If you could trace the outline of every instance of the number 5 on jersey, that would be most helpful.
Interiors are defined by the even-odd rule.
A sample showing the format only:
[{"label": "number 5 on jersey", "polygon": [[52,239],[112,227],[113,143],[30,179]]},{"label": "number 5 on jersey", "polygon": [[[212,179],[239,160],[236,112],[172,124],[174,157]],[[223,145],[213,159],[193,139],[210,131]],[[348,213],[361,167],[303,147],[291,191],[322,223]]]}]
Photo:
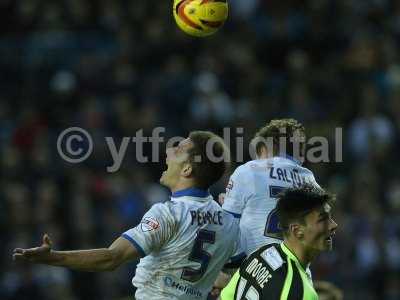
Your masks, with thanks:
[{"label": "number 5 on jersey", "polygon": [[206,243],[211,244],[215,244],[215,232],[203,229],[198,231],[196,239],[188,260],[200,263],[200,268],[196,269],[189,267],[184,267],[182,273],[181,278],[188,281],[193,282],[200,280],[203,275],[206,271],[212,255],[203,249],[203,245]]}]

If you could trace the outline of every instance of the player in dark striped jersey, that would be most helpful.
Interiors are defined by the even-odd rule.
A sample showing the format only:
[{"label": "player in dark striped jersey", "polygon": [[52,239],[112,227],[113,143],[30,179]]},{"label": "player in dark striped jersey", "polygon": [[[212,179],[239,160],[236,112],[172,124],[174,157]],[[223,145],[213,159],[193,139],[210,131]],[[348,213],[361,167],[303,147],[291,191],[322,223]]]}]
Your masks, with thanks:
[{"label": "player in dark striped jersey", "polygon": [[309,269],[310,262],[320,253],[332,249],[332,241],[337,225],[331,216],[331,207],[332,197],[321,189],[307,185],[302,187],[289,189],[279,196],[278,204],[276,208],[284,238],[284,242],[264,245],[250,255],[242,265],[240,269],[233,277],[229,284],[221,293],[221,300],[317,300],[318,296],[313,285]]}]

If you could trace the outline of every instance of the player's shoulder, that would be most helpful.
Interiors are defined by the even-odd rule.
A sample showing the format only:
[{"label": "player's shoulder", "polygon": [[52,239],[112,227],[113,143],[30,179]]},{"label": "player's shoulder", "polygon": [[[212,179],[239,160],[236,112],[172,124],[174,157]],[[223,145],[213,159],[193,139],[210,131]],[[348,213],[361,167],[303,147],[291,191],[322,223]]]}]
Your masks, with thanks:
[{"label": "player's shoulder", "polygon": [[251,254],[242,265],[239,272],[241,276],[248,280],[258,289],[268,288],[268,292],[272,299],[276,299],[275,295],[279,295],[287,274],[287,266],[285,258],[280,251],[280,244],[271,244],[269,245],[263,246]]},{"label": "player's shoulder", "polygon": [[321,188],[317,182],[313,172],[309,169],[305,167],[301,166],[298,167],[299,173],[304,179],[305,183],[313,185],[317,187],[317,188]]},{"label": "player's shoulder", "polygon": [[247,172],[248,168],[248,163],[249,162],[245,163],[241,165],[240,165],[234,170],[233,174],[238,176],[243,174]]},{"label": "player's shoulder", "polygon": [[248,266],[260,264],[264,266],[271,272],[285,272],[286,268],[286,257],[279,244],[278,243],[274,243],[263,246],[259,248],[249,255],[249,257],[247,260]]},{"label": "player's shoulder", "polygon": [[171,201],[164,201],[166,202],[162,202],[156,203],[151,206],[151,210],[160,211],[169,211],[171,208]]},{"label": "player's shoulder", "polygon": [[305,167],[301,165],[297,165],[296,167],[299,171],[300,170],[304,173],[308,173],[312,175],[313,173],[311,170],[306,167]]},{"label": "player's shoulder", "polygon": [[173,228],[176,224],[176,219],[171,211],[170,206],[169,200],[168,202],[158,203],[152,205],[150,209],[146,212],[142,218],[141,222],[140,227],[143,232],[157,232],[156,228],[157,229]]},{"label": "player's shoulder", "polygon": [[277,157],[272,157],[265,159],[258,159],[249,161],[244,164],[240,165],[235,171],[235,173],[240,174],[249,174],[260,173],[258,172],[264,173],[272,168],[281,167],[285,168],[286,167],[290,167],[296,169],[301,172],[308,172],[312,174],[310,170],[300,164],[296,163],[293,161],[285,158]]},{"label": "player's shoulder", "polygon": [[314,176],[312,171],[306,167],[302,165],[299,161],[295,161],[295,160],[283,157],[274,157],[266,160],[269,167],[278,168],[288,168],[292,169],[303,176],[312,177]]},{"label": "player's shoulder", "polygon": [[234,175],[242,177],[251,177],[254,173],[262,171],[265,172],[265,171],[267,167],[265,163],[261,160],[251,160],[237,167],[235,171],[234,170]]},{"label": "player's shoulder", "polygon": [[168,220],[174,220],[175,218],[176,213],[174,211],[174,203],[171,201],[165,201],[167,202],[162,202],[154,204],[152,206],[148,212],[147,211],[146,215],[154,216]]}]

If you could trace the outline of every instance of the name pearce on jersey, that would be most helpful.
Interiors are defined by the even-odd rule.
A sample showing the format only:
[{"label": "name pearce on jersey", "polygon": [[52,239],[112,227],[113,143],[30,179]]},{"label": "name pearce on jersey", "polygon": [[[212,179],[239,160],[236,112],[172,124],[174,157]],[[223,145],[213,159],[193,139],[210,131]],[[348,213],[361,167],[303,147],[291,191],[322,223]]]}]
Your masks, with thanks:
[{"label": "name pearce on jersey", "polygon": [[214,211],[212,212],[208,211],[190,210],[191,218],[191,225],[195,224],[195,223],[199,226],[205,225],[206,224],[223,225],[222,221],[223,217],[222,215],[222,211]]}]

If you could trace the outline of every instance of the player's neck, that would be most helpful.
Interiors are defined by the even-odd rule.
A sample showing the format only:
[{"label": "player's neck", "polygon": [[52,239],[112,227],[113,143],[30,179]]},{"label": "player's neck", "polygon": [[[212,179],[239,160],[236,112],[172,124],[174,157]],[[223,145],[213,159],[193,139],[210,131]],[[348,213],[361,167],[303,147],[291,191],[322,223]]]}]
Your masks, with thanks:
[{"label": "player's neck", "polygon": [[290,239],[285,239],[284,242],[285,246],[294,254],[305,270],[307,267],[315,257],[317,253],[312,253],[305,248],[302,244],[297,241],[294,241]]},{"label": "player's neck", "polygon": [[262,149],[260,153],[257,155],[257,159],[267,159],[275,157],[290,157],[290,156],[284,153],[279,154],[268,151],[264,148],[265,149]]},{"label": "player's neck", "polygon": [[257,159],[266,159],[274,157],[274,155],[273,154],[266,151],[262,151],[258,156],[257,154]]}]

